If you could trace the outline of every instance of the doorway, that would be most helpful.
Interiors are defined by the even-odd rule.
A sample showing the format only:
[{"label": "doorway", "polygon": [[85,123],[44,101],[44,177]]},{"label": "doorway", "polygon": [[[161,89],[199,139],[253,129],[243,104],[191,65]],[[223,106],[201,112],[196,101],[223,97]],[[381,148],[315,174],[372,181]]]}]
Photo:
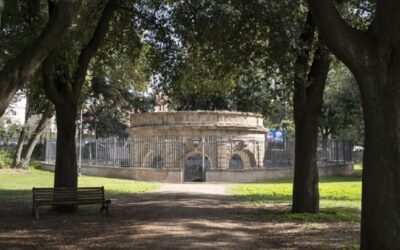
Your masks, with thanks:
[{"label": "doorway", "polygon": [[[203,172],[202,161],[203,163],[202,155],[200,154],[195,154],[186,158],[185,162],[184,177],[184,181],[187,182],[198,182],[205,181],[205,173]],[[209,168],[210,168],[211,165],[209,160],[207,156],[205,156],[204,167],[204,171]]]}]

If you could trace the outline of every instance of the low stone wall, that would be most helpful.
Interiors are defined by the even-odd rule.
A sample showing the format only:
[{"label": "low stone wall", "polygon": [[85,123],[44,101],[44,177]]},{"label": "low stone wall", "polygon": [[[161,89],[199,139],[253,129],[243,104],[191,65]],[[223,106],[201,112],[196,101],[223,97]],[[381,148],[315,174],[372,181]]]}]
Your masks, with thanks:
[{"label": "low stone wall", "polygon": [[[206,182],[251,182],[263,180],[286,179],[292,179],[294,174],[294,169],[288,167],[286,168],[278,168],[258,169],[236,170],[218,170],[220,169],[208,170],[206,173]],[[349,165],[331,166],[319,168],[319,177],[330,176],[348,176],[353,174],[354,170],[353,165],[351,164]]]},{"label": "low stone wall", "polygon": [[[138,180],[143,181],[171,182],[178,183],[182,181],[181,169],[156,169],[142,168],[120,167],[83,166],[82,165],[81,172],[84,175],[117,178]],[[206,173],[206,182],[252,182],[261,180],[284,179],[289,179],[293,178],[293,168],[270,168],[266,169],[256,169],[236,170],[216,169],[208,170]],[[347,176],[352,174],[354,169],[352,164],[346,165],[323,167],[319,168],[319,176]],[[42,163],[42,168],[49,171],[54,171],[54,167],[52,164]]]},{"label": "low stone wall", "polygon": [[[181,171],[178,169],[157,169],[141,168],[119,167],[88,166],[81,166],[81,174],[91,176],[107,177],[112,178],[130,179],[142,181],[172,182],[181,182]],[[54,171],[54,165],[42,163],[42,168],[49,171]]]}]

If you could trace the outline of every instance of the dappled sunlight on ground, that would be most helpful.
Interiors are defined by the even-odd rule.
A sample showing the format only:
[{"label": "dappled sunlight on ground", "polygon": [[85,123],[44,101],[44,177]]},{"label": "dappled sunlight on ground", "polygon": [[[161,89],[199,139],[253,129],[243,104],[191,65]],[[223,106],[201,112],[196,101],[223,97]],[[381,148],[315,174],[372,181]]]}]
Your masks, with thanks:
[{"label": "dappled sunlight on ground", "polygon": [[316,249],[337,248],[357,243],[359,231],[359,223],[349,222],[319,222],[279,221],[271,220],[265,215],[278,211],[286,211],[287,207],[277,207],[246,205],[237,201],[231,196],[212,194],[188,194],[176,192],[158,192],[114,197],[109,216],[99,213],[99,206],[83,206],[74,214],[58,214],[46,208],[40,208],[41,214],[40,220],[35,220],[30,213],[31,204],[29,200],[18,201],[8,200],[0,208],[0,249],[16,248],[33,249],[53,248],[60,249],[83,249],[92,248],[115,249],[157,249],[161,248],[180,249],[262,249],[281,248],[290,249],[303,248]]}]

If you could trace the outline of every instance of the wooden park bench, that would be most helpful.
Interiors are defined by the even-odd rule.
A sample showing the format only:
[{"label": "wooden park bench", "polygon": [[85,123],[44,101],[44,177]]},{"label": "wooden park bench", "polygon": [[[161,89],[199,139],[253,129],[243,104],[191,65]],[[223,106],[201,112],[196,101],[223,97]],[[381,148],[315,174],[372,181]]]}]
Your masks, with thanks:
[{"label": "wooden park bench", "polygon": [[81,187],[77,188],[32,188],[33,195],[32,214],[36,214],[36,219],[39,219],[39,213],[38,208],[42,205],[77,205],[98,204],[102,204],[100,211],[101,212],[105,210],[108,216],[109,210],[109,205],[111,201],[105,198],[104,187]]}]

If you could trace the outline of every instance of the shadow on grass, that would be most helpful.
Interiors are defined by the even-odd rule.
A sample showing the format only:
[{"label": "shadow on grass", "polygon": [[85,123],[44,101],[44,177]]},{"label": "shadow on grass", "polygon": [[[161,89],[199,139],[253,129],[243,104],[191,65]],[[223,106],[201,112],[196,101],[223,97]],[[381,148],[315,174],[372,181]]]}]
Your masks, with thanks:
[{"label": "shadow on grass", "polygon": [[[270,192],[272,193],[263,193],[259,194],[255,193],[251,194],[235,194],[234,196],[237,200],[241,201],[259,203],[290,203],[292,200],[292,196],[293,195]],[[342,196],[328,195],[322,195],[324,194],[320,195],[320,200],[341,201],[359,201],[360,199],[361,198],[355,197]]]},{"label": "shadow on grass", "polygon": [[287,195],[277,194],[271,193],[273,194],[246,194],[240,195],[242,194],[237,194],[233,195],[237,200],[246,202],[257,203],[288,203],[291,201],[292,197],[291,195]]},{"label": "shadow on grass", "polygon": [[32,190],[25,189],[19,190],[8,190],[0,189],[0,200],[21,200],[28,199],[28,197],[31,201],[32,197]]},{"label": "shadow on grass", "polygon": [[[325,208],[321,208],[319,214],[301,214],[291,213],[289,207],[292,201],[292,195],[272,194],[249,194],[245,195],[233,195],[233,198],[241,202],[246,202],[252,204],[260,205],[264,207],[267,207],[266,218],[273,221],[285,221],[318,222],[341,221],[360,221],[360,209],[356,207],[336,206],[330,206]],[[339,202],[337,203],[350,201],[352,202],[360,200],[356,198],[342,197],[321,196],[321,201],[325,200]],[[285,207],[283,210],[269,209],[269,207]]]},{"label": "shadow on grass", "polygon": [[267,220],[281,222],[291,222],[295,221],[308,223],[309,222],[339,222],[343,221],[360,222],[360,210],[356,208],[342,207],[333,207],[331,208],[321,209],[318,214],[300,213],[291,213],[290,210],[283,211],[281,210],[268,210],[265,216]]},{"label": "shadow on grass", "polygon": [[[319,183],[346,182],[360,182],[361,180],[361,171],[363,170],[354,170],[354,174],[350,176],[329,177],[320,177],[319,179]],[[245,183],[242,184],[256,184],[254,185],[261,184],[292,184],[294,180],[290,179],[281,179],[277,180],[265,180],[253,182]]]},{"label": "shadow on grass", "polygon": [[[4,201],[11,200],[15,201],[16,200],[22,200],[20,201],[26,200],[31,201],[32,199],[32,189],[27,189],[13,190],[9,189],[5,190],[4,189],[0,189],[0,200]],[[109,191],[105,190],[105,197],[110,199],[117,198],[126,198],[133,197],[142,194],[146,192],[120,192],[111,190]]]}]

